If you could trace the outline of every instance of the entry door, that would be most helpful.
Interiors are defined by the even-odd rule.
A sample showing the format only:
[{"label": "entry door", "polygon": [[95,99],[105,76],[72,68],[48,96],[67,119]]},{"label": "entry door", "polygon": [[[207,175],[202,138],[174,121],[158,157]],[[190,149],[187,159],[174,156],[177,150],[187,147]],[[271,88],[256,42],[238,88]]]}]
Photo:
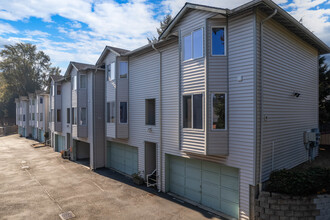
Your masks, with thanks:
[{"label": "entry door", "polygon": [[156,143],[149,142],[145,142],[145,176],[152,173],[156,168],[156,156],[157,158],[156,149]]}]

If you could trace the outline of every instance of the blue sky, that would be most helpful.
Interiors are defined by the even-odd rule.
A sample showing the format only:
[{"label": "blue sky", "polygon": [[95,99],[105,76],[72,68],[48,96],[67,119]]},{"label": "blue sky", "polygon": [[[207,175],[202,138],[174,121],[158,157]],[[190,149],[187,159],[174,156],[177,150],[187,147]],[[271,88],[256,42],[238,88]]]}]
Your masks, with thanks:
[{"label": "blue sky", "polygon": [[[168,13],[175,15],[187,0],[69,0],[42,0],[38,1],[32,0],[0,0],[0,48],[4,45],[19,42],[29,42],[37,45],[39,50],[42,50],[49,55],[54,66],[60,66],[63,75],[70,60],[94,64],[106,45],[110,45],[127,49],[134,49],[147,43],[146,37],[156,36],[156,30],[162,17]],[[301,20],[303,24],[330,46],[330,0],[273,0],[298,20]],[[232,9],[250,0],[190,0],[190,2]]]}]

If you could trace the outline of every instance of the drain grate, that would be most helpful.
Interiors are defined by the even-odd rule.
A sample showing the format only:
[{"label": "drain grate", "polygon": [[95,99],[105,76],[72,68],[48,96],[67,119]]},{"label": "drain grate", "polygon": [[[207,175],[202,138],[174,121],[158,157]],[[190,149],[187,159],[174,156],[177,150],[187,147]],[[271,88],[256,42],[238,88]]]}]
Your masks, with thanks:
[{"label": "drain grate", "polygon": [[67,220],[75,217],[75,216],[72,211],[69,211],[67,212],[62,213],[58,216],[63,220]]}]

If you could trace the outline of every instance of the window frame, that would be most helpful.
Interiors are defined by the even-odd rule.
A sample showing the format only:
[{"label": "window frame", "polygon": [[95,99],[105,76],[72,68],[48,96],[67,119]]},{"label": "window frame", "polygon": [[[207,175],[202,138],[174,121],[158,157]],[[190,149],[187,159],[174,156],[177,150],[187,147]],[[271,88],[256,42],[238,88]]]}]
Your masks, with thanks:
[{"label": "window frame", "polygon": [[[60,84],[59,83],[56,87],[56,95],[60,95],[62,94],[62,85]],[[61,94],[59,94],[59,93],[60,93]]]},{"label": "window frame", "polygon": [[61,123],[62,121],[62,117],[61,113],[62,115],[61,109],[56,109],[56,121],[57,123]]},{"label": "window frame", "polygon": [[[119,64],[119,79],[128,79],[129,72],[128,69],[128,61],[120,61]],[[127,65],[127,72],[126,77],[122,77],[121,72],[122,67],[121,69],[121,63],[126,63]]]},{"label": "window frame", "polygon": [[67,115],[66,113],[67,120],[66,120],[68,125],[69,124],[71,123],[71,117],[70,119],[71,113],[71,112],[70,108],[67,108]]},{"label": "window frame", "polygon": [[[228,97],[226,92],[210,92],[211,96],[210,95],[211,99],[211,112],[210,116],[211,121],[210,125],[211,127],[211,131],[227,131],[228,123],[227,119],[228,117],[227,113],[228,109]],[[213,95],[217,95],[215,94],[223,95],[221,94],[225,95],[225,128],[223,129],[214,129],[213,126],[213,115],[212,117],[213,113]]]},{"label": "window frame", "polygon": [[[214,57],[223,57],[227,56],[227,31],[226,26],[211,26],[211,34],[210,32],[211,38],[211,53],[210,55]],[[224,43],[224,54],[222,55],[213,54],[213,41],[212,32],[213,28],[224,28],[224,38],[225,36]]]},{"label": "window frame", "polygon": [[[195,92],[197,93],[192,93],[182,94],[181,99],[182,97],[181,108],[182,119],[181,121],[182,125],[181,126],[183,130],[193,130],[204,131],[205,129],[205,96],[204,92]],[[202,95],[202,107],[201,105],[202,111],[202,128],[194,128],[194,112],[193,114],[194,103],[193,96],[196,95]],[[183,114],[183,104],[184,106],[183,100],[183,96],[190,96],[191,98],[191,126],[192,127],[188,128],[183,127],[183,119],[184,121]]]},{"label": "window frame", "polygon": [[[87,74],[79,74],[79,89],[87,89]],[[81,81],[82,83],[82,76],[85,77],[85,87],[80,86],[82,85]]]},{"label": "window frame", "polygon": [[[128,110],[129,112],[128,107],[128,101],[120,101],[119,104],[118,108],[119,106],[119,114],[118,121],[119,119],[119,124],[128,124]],[[126,113],[126,117],[127,121],[125,122],[121,122],[121,110],[120,112],[121,103],[126,103],[126,110],[127,108]]]},{"label": "window frame", "polygon": [[[183,49],[182,53],[183,57],[182,58],[183,62],[185,62],[198,59],[205,57],[205,51],[204,35],[205,35],[204,31],[204,27],[200,27],[191,31],[189,34],[183,35],[183,39],[188,36],[191,36],[191,58],[186,60],[185,61],[184,53],[186,45],[185,46],[184,40],[181,40],[182,43],[183,41]],[[202,56],[200,57],[193,57],[194,49],[194,44],[193,33],[199,30],[202,30]]]},{"label": "window frame", "polygon": [[[157,123],[156,122],[157,117],[156,119],[157,110],[156,108],[157,108],[156,98],[149,98],[145,99],[145,125],[148,126],[156,126]],[[148,108],[147,104],[148,106],[148,101],[151,101],[149,100],[154,100],[154,124],[149,124],[147,123],[148,121],[147,108],[148,110],[147,106]],[[148,112],[149,114],[149,111]]]},{"label": "window frame", "polygon": [[[80,108],[79,121],[79,126],[87,126],[88,122],[88,118],[87,109],[86,107],[82,107]],[[84,125],[82,122],[82,109],[85,109],[85,121],[86,121]]]}]

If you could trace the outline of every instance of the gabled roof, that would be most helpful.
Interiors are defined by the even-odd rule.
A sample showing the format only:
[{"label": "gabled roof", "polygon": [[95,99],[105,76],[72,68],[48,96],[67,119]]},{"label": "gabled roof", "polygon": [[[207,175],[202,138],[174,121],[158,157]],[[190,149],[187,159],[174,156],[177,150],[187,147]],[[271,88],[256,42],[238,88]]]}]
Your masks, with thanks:
[{"label": "gabled roof", "polygon": [[96,67],[95,65],[82,63],[71,61],[70,61],[69,65],[65,73],[64,77],[66,77],[71,74],[70,73],[73,67],[74,68],[77,70],[77,71],[91,69],[95,69]]},{"label": "gabled roof", "polygon": [[61,80],[63,77],[62,75],[51,75],[50,78],[56,82],[57,81]]},{"label": "gabled roof", "polygon": [[114,53],[118,56],[122,56],[131,51],[124,49],[110,46],[106,46],[100,56],[96,63],[96,65],[100,65],[102,63],[100,63],[105,57],[109,52],[113,52]]},{"label": "gabled roof", "polygon": [[173,28],[187,12],[191,9],[203,10],[206,11],[215,12],[229,17],[236,14],[243,13],[247,10],[257,7],[261,9],[264,13],[271,14],[276,8],[277,14],[273,18],[298,36],[319,50],[319,53],[322,54],[330,53],[330,48],[309,30],[284,10],[272,1],[270,0],[254,0],[232,10],[213,7],[203,5],[199,5],[190,3],[186,3],[168,26],[159,37],[159,40],[165,39],[170,33]]}]

